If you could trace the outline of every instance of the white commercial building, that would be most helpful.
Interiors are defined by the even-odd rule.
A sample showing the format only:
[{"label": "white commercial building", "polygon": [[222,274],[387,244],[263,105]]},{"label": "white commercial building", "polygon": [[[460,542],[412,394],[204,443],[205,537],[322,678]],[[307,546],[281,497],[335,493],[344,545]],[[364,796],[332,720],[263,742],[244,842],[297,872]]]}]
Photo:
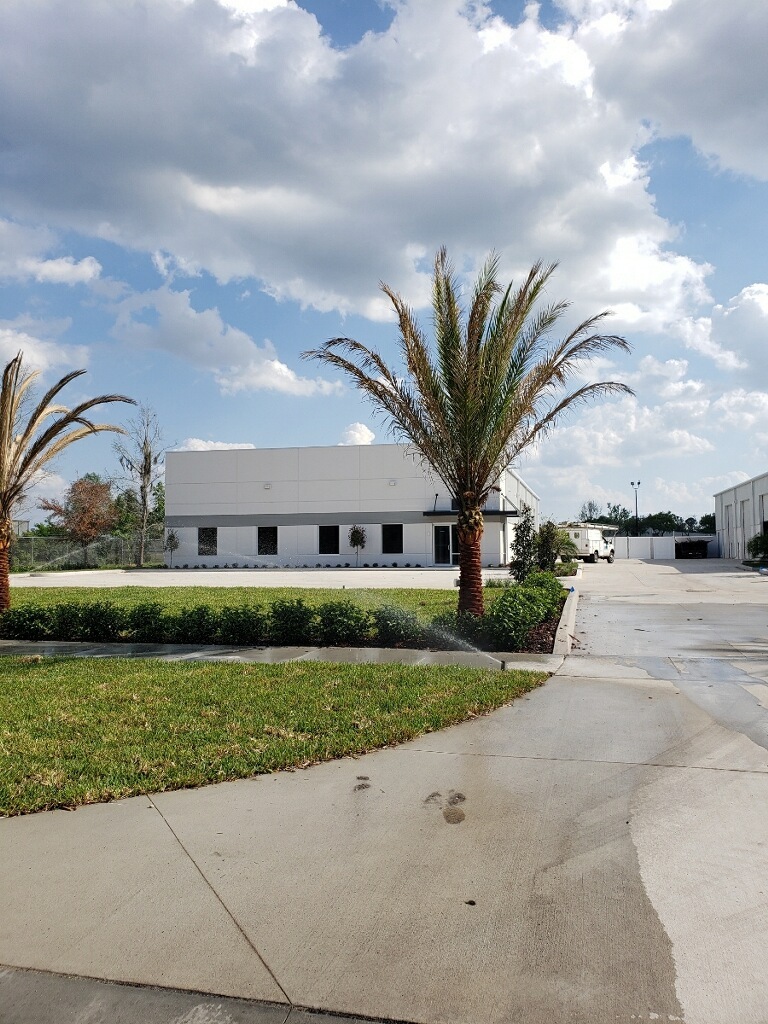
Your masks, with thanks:
[{"label": "white commercial building", "polygon": [[768,532],[768,472],[715,494],[715,516],[720,555],[725,558],[748,558],[747,544],[752,537]]},{"label": "white commercial building", "polygon": [[[456,512],[444,483],[402,444],[379,445],[171,452],[166,454],[166,529],[174,531],[181,543],[172,560],[176,566],[354,566],[358,558],[348,539],[353,524],[365,529],[366,543],[359,551],[359,565],[446,566],[458,564]],[[482,544],[482,564],[496,566],[508,563],[515,524],[523,503],[530,505],[538,524],[539,497],[509,468],[502,475],[484,508],[485,528]]]}]

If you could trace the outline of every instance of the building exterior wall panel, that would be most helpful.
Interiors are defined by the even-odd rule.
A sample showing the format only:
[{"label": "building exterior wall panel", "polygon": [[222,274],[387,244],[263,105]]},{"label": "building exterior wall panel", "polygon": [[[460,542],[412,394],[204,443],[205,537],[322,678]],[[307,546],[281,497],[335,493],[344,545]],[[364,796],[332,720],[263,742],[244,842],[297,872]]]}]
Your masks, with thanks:
[{"label": "building exterior wall panel", "polygon": [[[166,526],[177,531],[181,544],[173,559],[176,565],[246,564],[251,565],[355,564],[355,553],[348,543],[349,528],[355,524],[366,527],[367,545],[360,553],[359,563],[435,565],[435,527],[456,524],[447,489],[434,473],[428,473],[399,445],[382,445],[296,449],[250,449],[204,452],[168,452],[166,464]],[[499,481],[500,492],[492,492],[486,508],[509,510],[509,518],[498,514],[487,519],[481,550],[483,565],[507,563],[516,514],[524,501],[531,505],[538,517],[538,496],[513,472],[507,471]],[[319,527],[337,524],[339,531],[339,554],[319,554]],[[382,551],[382,525],[402,525],[402,553]],[[259,527],[278,527],[278,554],[259,554]],[[199,529],[217,529],[216,555],[198,554]]]}]

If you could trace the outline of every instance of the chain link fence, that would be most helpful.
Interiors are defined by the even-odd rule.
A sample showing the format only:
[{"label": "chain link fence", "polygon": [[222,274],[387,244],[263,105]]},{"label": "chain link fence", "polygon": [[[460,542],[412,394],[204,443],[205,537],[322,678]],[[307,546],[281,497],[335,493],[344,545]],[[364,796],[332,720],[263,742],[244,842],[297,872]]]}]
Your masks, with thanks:
[{"label": "chain link fence", "polygon": [[[10,565],[12,571],[32,571],[66,569],[97,568],[111,566],[132,566],[136,564],[139,547],[139,536],[128,538],[105,536],[91,543],[86,547],[62,537],[13,537],[10,550]],[[147,538],[145,546],[145,564],[164,562],[163,537]]]}]

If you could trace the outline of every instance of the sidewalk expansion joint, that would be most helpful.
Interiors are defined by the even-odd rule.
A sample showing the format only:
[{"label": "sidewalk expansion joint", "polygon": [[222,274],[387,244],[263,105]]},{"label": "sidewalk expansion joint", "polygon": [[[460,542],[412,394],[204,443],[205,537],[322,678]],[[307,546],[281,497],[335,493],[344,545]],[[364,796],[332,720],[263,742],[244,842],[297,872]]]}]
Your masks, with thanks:
[{"label": "sidewalk expansion joint", "polygon": [[225,902],[214,887],[155,802],[150,794],[147,798],[203,881],[242,936],[270,976],[279,990],[283,995],[289,1007],[289,1016],[294,1003],[276,976],[274,972]]},{"label": "sidewalk expansion joint", "polygon": [[768,777],[768,762],[764,772],[756,769],[683,764],[652,761],[631,761],[595,758],[558,757],[539,755],[527,755],[496,753],[477,753],[469,751],[440,750],[412,747],[407,751],[417,753],[493,759],[504,759],[524,761],[536,761],[589,764],[619,765],[629,767],[676,768],[688,770],[745,774]]}]

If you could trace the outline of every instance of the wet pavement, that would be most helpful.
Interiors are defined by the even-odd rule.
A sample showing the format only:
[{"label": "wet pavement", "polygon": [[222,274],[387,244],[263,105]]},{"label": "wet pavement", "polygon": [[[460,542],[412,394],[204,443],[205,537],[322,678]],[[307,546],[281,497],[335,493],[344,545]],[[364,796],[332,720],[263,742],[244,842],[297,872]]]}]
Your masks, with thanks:
[{"label": "wet pavement", "polygon": [[768,582],[728,564],[619,562],[585,567],[574,628],[580,650],[551,664],[556,671],[545,686],[488,716],[388,749],[295,772],[0,821],[3,903],[0,938],[0,1019],[6,1024],[145,1020],[166,1024],[323,1020],[306,1011],[433,1024],[682,1021],[692,1024],[765,1024],[768,987],[763,955],[768,941],[768,665],[762,644],[768,633]]}]

